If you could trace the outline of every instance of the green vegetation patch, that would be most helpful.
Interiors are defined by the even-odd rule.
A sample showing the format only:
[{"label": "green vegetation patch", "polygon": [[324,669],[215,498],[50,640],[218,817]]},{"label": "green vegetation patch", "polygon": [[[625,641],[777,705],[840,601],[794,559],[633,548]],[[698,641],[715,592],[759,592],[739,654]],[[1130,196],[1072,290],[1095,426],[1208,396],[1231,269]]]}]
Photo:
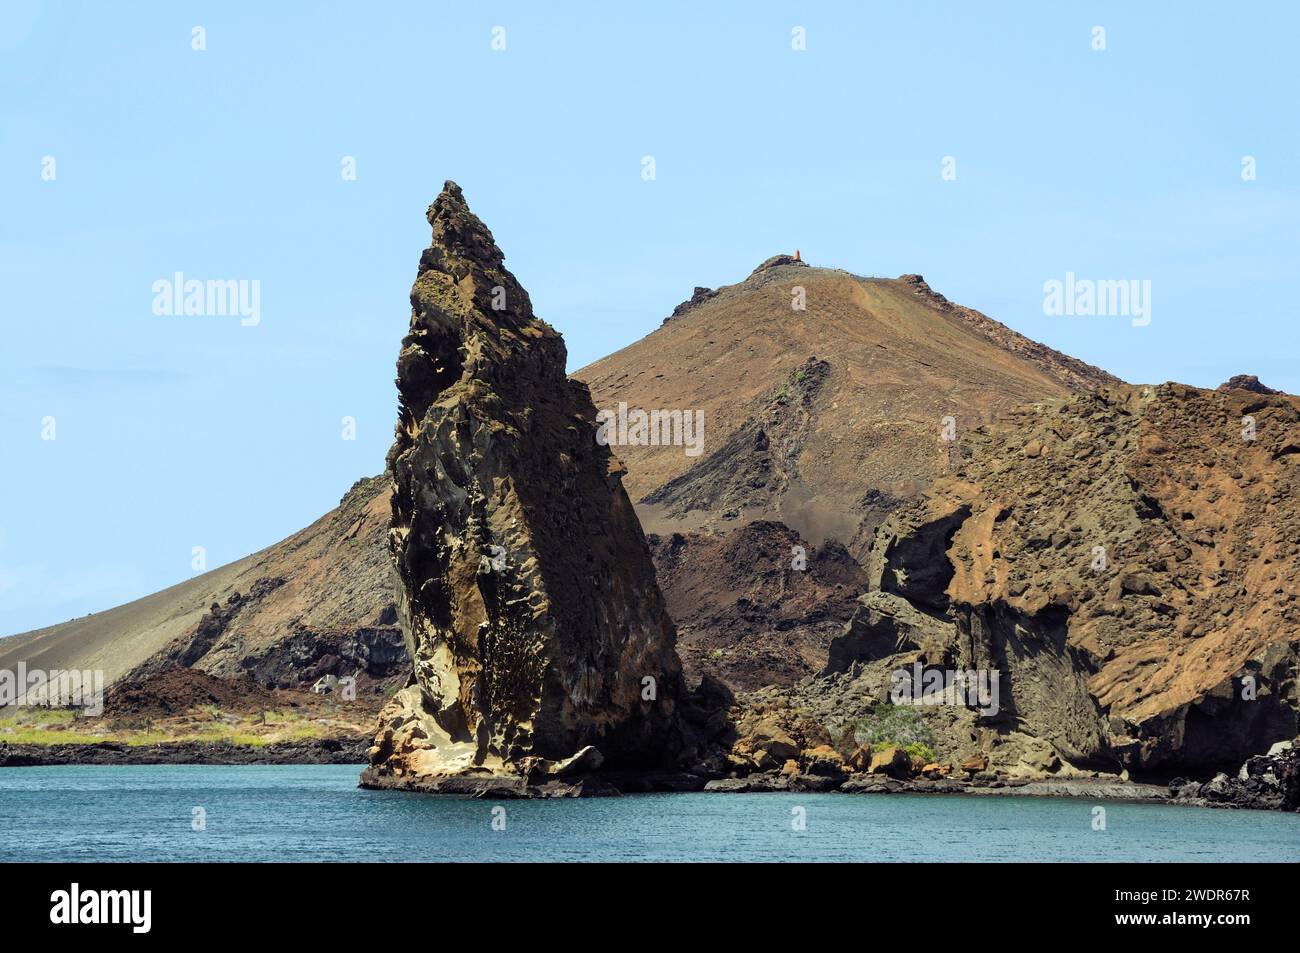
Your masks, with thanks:
[{"label": "green vegetation patch", "polygon": [[869,744],[874,752],[889,747],[899,747],[912,758],[919,758],[931,763],[936,757],[933,747],[935,738],[926,725],[921,711],[914,706],[877,703],[869,715],[853,722],[851,726],[854,741],[858,744]]}]

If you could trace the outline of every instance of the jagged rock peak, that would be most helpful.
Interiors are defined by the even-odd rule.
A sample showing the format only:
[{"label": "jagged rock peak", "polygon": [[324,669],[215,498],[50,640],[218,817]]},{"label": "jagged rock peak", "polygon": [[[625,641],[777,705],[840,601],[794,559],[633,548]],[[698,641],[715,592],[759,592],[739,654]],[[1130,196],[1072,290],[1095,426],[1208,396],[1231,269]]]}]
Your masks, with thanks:
[{"label": "jagged rock peak", "polygon": [[675,703],[683,688],[674,630],[658,587],[645,538],[621,482],[623,469],[596,439],[595,410],[586,386],[567,378],[562,337],[534,316],[528,296],[509,271],[489,230],[468,208],[459,188],[450,182],[428,211],[433,235],[411,292],[412,318],[398,358],[399,419],[388,462],[394,490],[388,543],[397,577],[398,615],[413,663],[413,680],[384,711],[363,784],[442,791],[521,792],[599,768],[674,764],[681,747]]},{"label": "jagged rock peak", "polygon": [[1243,390],[1265,395],[1272,395],[1282,393],[1263,384],[1256,375],[1236,375],[1217,387],[1218,391],[1237,390]]},{"label": "jagged rock peak", "polygon": [[533,378],[546,380],[546,389],[565,389],[566,350],[560,335],[534,316],[530,297],[504,263],[504,257],[487,226],[471,212],[458,185],[449,180],[426,214],[432,229],[431,245],[423,251],[410,296],[412,312],[409,332],[403,340],[398,362],[399,418],[388,464],[410,447],[421,420],[435,400],[459,398],[461,389],[484,390],[518,397]]},{"label": "jagged rock peak", "polygon": [[[432,228],[432,241],[421,257],[419,272],[435,271],[459,283],[468,278],[471,284],[470,293],[451,296],[446,300],[436,299],[433,303],[458,305],[452,312],[463,316],[471,309],[487,310],[495,321],[512,318],[525,322],[532,319],[532,304],[527,294],[504,264],[504,256],[487,226],[471,211],[460,187],[448,179],[442,192],[428,208],[427,218]],[[412,297],[420,288],[418,280]]]},{"label": "jagged rock peak", "polygon": [[501,267],[504,258],[490,231],[482,221],[470,211],[461,189],[455,182],[447,180],[440,194],[428,208],[427,218],[433,229],[433,249],[442,249],[455,256],[479,261],[488,267],[492,266]]},{"label": "jagged rock peak", "polygon": [[898,281],[911,287],[915,294],[932,302],[940,307],[947,308],[951,306],[951,302],[942,294],[934,290],[921,274],[910,273],[899,276]]},{"label": "jagged rock peak", "polygon": [[669,317],[664,319],[664,324],[673,319],[679,317],[718,295],[719,291],[701,286],[695,286],[691,297],[678,305]]}]

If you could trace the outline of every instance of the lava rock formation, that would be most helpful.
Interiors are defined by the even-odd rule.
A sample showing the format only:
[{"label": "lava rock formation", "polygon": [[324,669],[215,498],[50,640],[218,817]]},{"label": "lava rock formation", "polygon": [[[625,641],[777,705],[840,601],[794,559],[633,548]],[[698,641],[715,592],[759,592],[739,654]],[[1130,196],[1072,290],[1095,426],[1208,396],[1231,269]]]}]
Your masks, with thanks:
[{"label": "lava rock formation", "polygon": [[450,181],[427,213],[434,232],[411,293],[412,317],[398,360],[399,421],[387,464],[394,490],[388,543],[397,577],[399,619],[415,667],[411,683],[385,708],[363,785],[428,790],[527,794],[556,779],[588,775],[597,768],[642,770],[673,765],[682,748],[676,705],[683,686],[675,630],[660,593],[645,537],[622,485],[623,467],[595,438],[595,410],[586,385],[566,377],[566,350],[560,334],[534,316],[528,295],[507,268],[490,231],[467,207],[460,188]]}]

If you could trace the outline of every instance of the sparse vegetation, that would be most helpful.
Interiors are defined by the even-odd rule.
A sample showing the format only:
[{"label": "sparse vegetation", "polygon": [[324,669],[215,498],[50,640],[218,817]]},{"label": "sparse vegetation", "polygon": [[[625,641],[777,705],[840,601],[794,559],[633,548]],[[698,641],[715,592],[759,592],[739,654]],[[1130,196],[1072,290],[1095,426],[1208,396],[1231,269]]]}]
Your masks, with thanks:
[{"label": "sparse vegetation", "polygon": [[936,760],[933,735],[925,724],[921,711],[913,706],[877,703],[867,717],[855,721],[851,726],[854,741],[858,744],[868,744],[875,750],[892,746],[901,748],[909,757],[922,759],[928,762]]},{"label": "sparse vegetation", "polygon": [[223,713],[220,707],[211,703],[199,705],[197,709],[214,721],[218,721],[222,719]]},{"label": "sparse vegetation", "polygon": [[922,742],[914,742],[903,746],[902,749],[912,760],[919,760],[927,764],[936,761],[936,755],[932,747]]},{"label": "sparse vegetation", "polygon": [[186,713],[162,720],[131,718],[118,720],[86,717],[73,710],[26,707],[11,709],[0,715],[0,743],[28,745],[93,744],[111,742],[135,746],[153,745],[170,742],[222,742],[255,747],[277,742],[300,741],[350,734],[359,728],[347,721],[343,713],[326,709],[331,717],[308,718],[294,710],[260,710],[254,713],[238,714],[226,711],[214,704],[206,703],[194,707]]}]

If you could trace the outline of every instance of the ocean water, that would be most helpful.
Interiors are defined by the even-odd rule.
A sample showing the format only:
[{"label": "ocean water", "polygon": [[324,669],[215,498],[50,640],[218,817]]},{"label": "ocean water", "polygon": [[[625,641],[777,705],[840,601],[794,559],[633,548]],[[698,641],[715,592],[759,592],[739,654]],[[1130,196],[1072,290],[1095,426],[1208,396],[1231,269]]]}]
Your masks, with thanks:
[{"label": "ocean water", "polygon": [[[0,769],[0,861],[672,861],[1300,861],[1300,815],[1044,798],[934,795],[736,794],[657,794],[581,800],[489,801],[358,790],[358,768],[349,766],[85,766]],[[1094,829],[1094,807],[1105,808],[1105,830]]]}]

